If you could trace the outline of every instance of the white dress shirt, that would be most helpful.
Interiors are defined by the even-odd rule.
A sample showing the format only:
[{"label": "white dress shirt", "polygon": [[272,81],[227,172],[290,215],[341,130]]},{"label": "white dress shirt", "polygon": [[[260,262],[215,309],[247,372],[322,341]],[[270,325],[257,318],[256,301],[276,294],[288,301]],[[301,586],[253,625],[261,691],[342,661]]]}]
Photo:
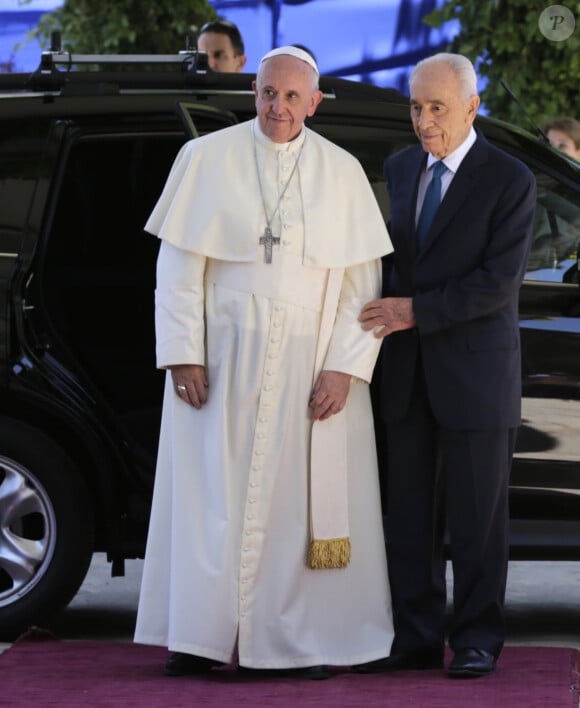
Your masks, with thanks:
[{"label": "white dress shirt", "polygon": [[[442,201],[461,163],[477,138],[477,134],[472,126],[468,135],[464,142],[442,160],[447,169],[441,176],[441,199]],[[415,225],[417,226],[427,187],[432,178],[432,172],[431,168],[438,158],[429,153],[425,168],[420,177],[417,198],[415,220]]]}]

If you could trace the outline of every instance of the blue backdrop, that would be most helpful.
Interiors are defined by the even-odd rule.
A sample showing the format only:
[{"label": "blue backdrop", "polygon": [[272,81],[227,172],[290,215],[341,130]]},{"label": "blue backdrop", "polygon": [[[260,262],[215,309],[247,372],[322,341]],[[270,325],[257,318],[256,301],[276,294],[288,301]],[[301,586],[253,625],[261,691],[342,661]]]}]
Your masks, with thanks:
[{"label": "blue backdrop", "polygon": [[[422,22],[423,16],[442,4],[443,0],[211,0],[220,16],[235,22],[240,29],[245,42],[248,59],[247,71],[255,71],[259,58],[271,48],[285,44],[301,43],[309,48],[316,56],[322,73],[398,88],[407,94],[407,74],[417,60],[444,48],[457,31],[456,23],[448,23],[439,30],[433,30]],[[18,52],[13,49],[16,44],[24,41],[26,33],[37,25],[40,15],[62,4],[56,0],[35,0],[22,7],[17,0],[0,0],[0,71],[33,71],[38,65],[41,50],[35,42],[26,43]],[[176,51],[183,48],[182,42],[176,39]]]}]

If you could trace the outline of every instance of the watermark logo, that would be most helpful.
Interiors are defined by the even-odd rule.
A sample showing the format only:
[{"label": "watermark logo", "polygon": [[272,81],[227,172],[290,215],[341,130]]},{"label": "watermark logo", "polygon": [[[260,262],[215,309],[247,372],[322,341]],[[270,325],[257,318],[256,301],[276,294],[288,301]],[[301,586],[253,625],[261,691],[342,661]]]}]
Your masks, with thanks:
[{"label": "watermark logo", "polygon": [[574,32],[576,24],[574,14],[566,7],[562,5],[551,5],[544,10],[541,14],[538,22],[539,28],[544,37],[552,41],[558,42],[567,40]]}]

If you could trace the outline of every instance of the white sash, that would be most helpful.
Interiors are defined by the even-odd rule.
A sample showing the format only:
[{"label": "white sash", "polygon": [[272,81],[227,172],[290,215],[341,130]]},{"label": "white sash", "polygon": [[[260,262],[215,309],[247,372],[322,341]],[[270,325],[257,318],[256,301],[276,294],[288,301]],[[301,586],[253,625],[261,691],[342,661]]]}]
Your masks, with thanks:
[{"label": "white sash", "polygon": [[251,263],[225,261],[208,259],[206,268],[205,281],[260,296],[288,302],[319,313],[322,309],[328,269],[304,267],[301,258],[275,250],[272,263],[255,262]]}]

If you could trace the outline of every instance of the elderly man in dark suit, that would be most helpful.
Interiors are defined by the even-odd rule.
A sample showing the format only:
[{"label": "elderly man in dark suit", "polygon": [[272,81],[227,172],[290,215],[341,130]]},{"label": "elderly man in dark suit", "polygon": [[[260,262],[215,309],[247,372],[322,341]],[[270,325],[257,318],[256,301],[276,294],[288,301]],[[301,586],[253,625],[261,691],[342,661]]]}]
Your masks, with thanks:
[{"label": "elderly man in dark suit", "polygon": [[451,677],[476,677],[492,673],[504,641],[503,610],[508,560],[508,482],[521,406],[520,343],[518,321],[518,295],[530,246],[535,204],[535,178],[522,163],[489,144],[472,126],[479,106],[475,72],[469,59],[457,54],[437,54],[417,64],[410,78],[411,117],[421,145],[401,151],[385,161],[385,172],[391,203],[390,232],[395,251],[384,263],[384,297],[366,304],[360,317],[366,329],[377,328],[377,336],[385,337],[382,350],[378,434],[386,440],[387,544],[396,636],[389,658],[358,667],[362,672],[443,668],[446,592],[443,535],[446,526],[450,538],[454,585],[453,596],[454,613],[448,642],[455,655],[446,670]]}]

